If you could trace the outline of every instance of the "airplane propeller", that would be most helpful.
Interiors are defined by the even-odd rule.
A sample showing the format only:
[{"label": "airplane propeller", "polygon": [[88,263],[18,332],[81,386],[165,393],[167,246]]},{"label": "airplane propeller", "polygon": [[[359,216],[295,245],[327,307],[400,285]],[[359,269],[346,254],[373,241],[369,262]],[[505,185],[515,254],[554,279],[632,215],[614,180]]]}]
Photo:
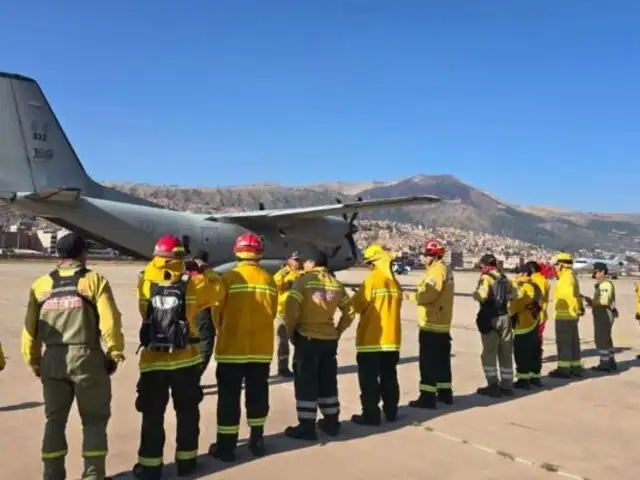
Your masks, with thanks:
[{"label": "airplane propeller", "polygon": [[[356,243],[354,238],[354,234],[358,232],[358,228],[355,223],[355,222],[358,217],[359,212],[354,212],[350,217],[345,213],[342,214],[343,219],[348,223],[348,230],[345,237],[350,248],[351,253],[354,260],[358,260],[358,251]],[[331,253],[331,257],[334,257],[338,252],[343,245],[337,245]],[[340,198],[336,197],[336,203],[341,204],[343,203]],[[361,202],[363,199],[362,197],[358,196],[355,201]]]}]

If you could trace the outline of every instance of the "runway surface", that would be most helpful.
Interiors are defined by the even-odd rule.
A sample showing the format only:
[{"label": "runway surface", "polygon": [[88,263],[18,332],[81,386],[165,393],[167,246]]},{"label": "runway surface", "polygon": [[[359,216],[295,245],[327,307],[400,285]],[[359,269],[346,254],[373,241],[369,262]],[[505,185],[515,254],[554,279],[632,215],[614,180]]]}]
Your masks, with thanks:
[{"label": "runway surface", "polygon": [[[214,362],[204,376],[205,398],[201,406],[200,469],[192,478],[307,480],[332,478],[422,480],[426,478],[482,480],[512,478],[523,480],[563,478],[599,480],[637,480],[640,476],[640,458],[637,454],[640,418],[640,361],[635,358],[640,342],[640,329],[633,317],[635,305],[633,281],[626,279],[616,281],[619,317],[614,329],[620,373],[609,376],[590,372],[584,380],[569,382],[544,378],[546,388],[497,401],[476,396],[475,389],[484,383],[479,357],[481,346],[474,322],[476,306],[470,295],[479,274],[458,272],[455,276],[456,284],[452,353],[455,405],[432,411],[415,411],[404,406],[418,394],[416,309],[406,301],[403,307],[402,364],[399,368],[402,396],[400,421],[377,428],[361,427],[348,423],[349,416],[359,411],[359,393],[355,363],[355,324],[346,332],[340,344],[339,355],[343,434],[335,439],[321,436],[318,443],[301,443],[282,437],[283,428],[296,423],[293,383],[273,377],[271,389],[271,411],[267,427],[269,455],[254,461],[245,445],[238,448],[238,462],[225,465],[206,456],[208,445],[215,440],[216,387]],[[48,272],[53,265],[44,263],[0,263],[1,303],[0,340],[8,357],[6,369],[0,373],[0,479],[41,479],[40,450],[44,419],[41,385],[20,358],[19,343],[29,285],[37,276]],[[140,419],[134,408],[135,388],[138,375],[136,351],[139,320],[134,292],[138,265],[95,265],[111,282],[124,321],[127,362],[113,377],[113,398],[108,465],[109,474],[120,480],[132,478],[129,471],[136,461]],[[67,464],[69,478],[80,478],[82,461],[80,457],[81,426],[74,407],[68,428],[69,453]],[[586,367],[597,364],[590,313],[579,322]],[[173,464],[175,417],[170,406],[166,416],[167,437],[165,478],[175,478]],[[543,374],[555,367],[554,324],[547,325]],[[355,270],[338,274],[342,280],[359,283],[367,272]],[[421,272],[399,277],[405,286],[414,286]],[[580,283],[584,294],[591,294],[593,281],[583,278]],[[247,439],[248,427],[242,426],[241,443]]]}]

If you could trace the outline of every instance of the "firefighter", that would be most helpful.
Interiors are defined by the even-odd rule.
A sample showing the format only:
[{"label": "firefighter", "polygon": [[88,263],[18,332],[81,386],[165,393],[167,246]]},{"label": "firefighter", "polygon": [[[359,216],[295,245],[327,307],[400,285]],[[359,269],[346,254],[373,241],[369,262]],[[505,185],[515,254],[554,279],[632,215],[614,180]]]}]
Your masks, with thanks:
[{"label": "firefighter", "polygon": [[416,293],[405,292],[405,297],[418,305],[418,318],[420,330],[419,339],[420,395],[416,400],[409,402],[409,407],[436,409],[436,398],[449,405],[453,403],[451,363],[451,337],[450,332],[453,314],[454,294],[454,282],[452,272],[442,259],[446,249],[442,244],[436,241],[426,241],[424,245],[424,261],[426,268],[426,274],[419,283]]},{"label": "firefighter", "polygon": [[179,476],[189,475],[195,470],[199,436],[200,404],[203,397],[200,381],[202,365],[198,327],[200,316],[210,317],[212,309],[220,305],[225,295],[225,289],[221,280],[215,276],[189,275],[185,268],[185,248],[179,239],[171,235],[164,235],[159,238],[155,246],[152,259],[140,275],[138,286],[139,309],[142,320],[139,336],[141,349],[139,365],[140,375],[137,387],[136,410],[141,413],[142,419],[138,461],[133,469],[134,477],[144,480],[157,480],[162,477],[165,436],[164,417],[170,393],[176,415],[176,444],[175,459]]},{"label": "firefighter", "polygon": [[379,404],[381,399],[386,420],[391,422],[396,420],[400,395],[397,371],[400,353],[401,339],[401,316],[402,290],[391,269],[392,256],[377,244],[370,244],[363,253],[364,263],[370,266],[371,272],[352,298],[354,310],[360,315],[356,339],[356,357],[358,368],[358,377],[361,395],[362,414],[352,416],[351,421],[363,425],[380,425],[381,421]]},{"label": "firefighter", "polygon": [[483,349],[481,357],[484,373],[488,385],[477,389],[478,394],[492,397],[509,396],[513,395],[513,333],[511,321],[508,315],[508,304],[511,299],[517,297],[517,289],[509,280],[499,268],[496,257],[492,254],[486,254],[481,257],[480,262],[482,272],[473,296],[480,304],[476,320],[477,326],[481,336]]},{"label": "firefighter", "polygon": [[541,387],[540,373],[541,369],[540,340],[538,330],[541,314],[542,291],[532,278],[535,268],[530,261],[520,269],[516,278],[515,283],[518,289],[518,295],[509,302],[509,313],[514,334],[513,347],[516,366],[516,373],[517,379],[513,386],[519,389],[529,390],[532,385]]},{"label": "firefighter", "polygon": [[561,378],[580,377],[584,376],[581,359],[581,352],[578,320],[584,313],[584,307],[580,293],[579,282],[573,270],[573,257],[570,253],[562,252],[556,255],[554,263],[556,267],[556,280],[553,293],[553,316],[555,320],[556,345],[558,357],[557,368],[548,374],[553,378]]},{"label": "firefighter", "polygon": [[[542,266],[536,261],[529,261],[524,266],[524,270],[529,270],[533,272],[530,276],[531,280],[537,285],[540,290],[541,297],[540,300],[540,313],[539,322],[537,330],[540,342],[540,349],[539,354],[540,360],[539,360],[542,365],[544,332],[548,318],[548,310],[550,286],[549,282],[542,270],[543,270]],[[536,386],[543,386],[538,372],[537,381],[532,381],[531,383]]]},{"label": "firefighter", "polygon": [[617,365],[614,354],[614,349],[612,337],[612,327],[614,322],[618,315],[616,304],[615,286],[608,276],[608,268],[606,264],[602,262],[594,262],[593,267],[592,278],[596,280],[595,289],[593,297],[582,297],[587,306],[591,308],[593,314],[595,345],[599,355],[599,364],[591,368],[595,371],[608,372],[617,371]]},{"label": "firefighter", "polygon": [[43,479],[66,480],[65,458],[67,454],[66,423],[75,397],[83,428],[83,444],[84,470],[82,479],[105,480],[105,466],[108,447],[107,426],[110,418],[111,382],[110,376],[124,360],[124,337],[122,332],[121,317],[108,282],[102,275],[86,267],[88,244],[82,236],[72,233],[59,238],[56,247],[59,261],[55,270],[37,279],[31,287],[21,342],[21,351],[25,362],[42,383],[46,418],[42,450],[44,469]]},{"label": "firefighter", "polygon": [[293,252],[283,267],[273,276],[278,289],[278,311],[276,319],[277,331],[277,338],[278,374],[283,377],[288,378],[293,377],[293,373],[289,368],[289,359],[290,355],[289,338],[283,319],[284,309],[288,293],[293,283],[304,273],[302,267],[299,252]]},{"label": "firefighter", "polygon": [[[212,357],[215,341],[216,334],[214,316],[219,314],[218,310],[212,310],[210,315],[201,314],[196,317],[198,324],[198,328],[200,339],[200,348],[202,360],[201,369],[201,375],[205,373]],[[186,262],[186,267],[190,276],[205,275],[216,278],[217,274],[208,263],[208,253],[203,250],[199,250],[193,257],[191,261]]]},{"label": "firefighter", "polygon": [[[339,338],[355,319],[355,313],[353,304],[343,285],[327,271],[328,257],[320,250],[313,259],[307,259],[304,266],[306,273],[293,285],[286,303],[284,319],[294,347],[295,371],[294,384],[299,424],[285,428],[285,435],[293,439],[313,440],[317,438],[315,419],[318,407],[323,416],[317,426],[329,436],[337,436],[340,429],[339,415],[340,411],[337,383],[337,348]],[[338,323],[334,324],[334,314],[337,309],[341,310],[342,314]]]},{"label": "firefighter", "polygon": [[2,345],[0,342],[0,371],[4,370],[4,369],[6,365],[6,361],[2,347]]},{"label": "firefighter", "polygon": [[269,411],[269,379],[270,364],[273,358],[274,322],[277,310],[277,288],[272,276],[260,267],[258,263],[264,250],[263,241],[254,233],[246,233],[236,239],[233,250],[238,262],[236,267],[222,276],[227,289],[227,298],[218,318],[218,339],[215,356],[217,364],[216,373],[218,389],[217,416],[217,441],[210,446],[209,454],[225,462],[234,462],[241,414],[240,401],[243,381],[245,385],[245,400],[247,421],[250,428],[249,449],[255,457],[265,456],[264,428]]}]

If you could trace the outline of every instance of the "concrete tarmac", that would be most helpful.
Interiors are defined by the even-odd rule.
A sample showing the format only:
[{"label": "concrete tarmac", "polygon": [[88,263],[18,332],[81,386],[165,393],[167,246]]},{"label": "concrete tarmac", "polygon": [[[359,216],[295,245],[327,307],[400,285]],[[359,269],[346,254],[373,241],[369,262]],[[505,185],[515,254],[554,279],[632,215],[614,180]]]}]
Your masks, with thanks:
[{"label": "concrete tarmac", "polygon": [[[353,425],[347,420],[359,410],[359,392],[355,363],[355,325],[348,330],[341,341],[339,355],[343,434],[333,440],[321,435],[317,443],[301,443],[282,437],[283,428],[296,423],[293,383],[273,377],[271,384],[271,410],[267,427],[269,455],[255,461],[244,444],[238,447],[238,462],[226,465],[206,455],[209,444],[215,440],[216,420],[215,362],[204,376],[205,398],[201,406],[200,470],[190,478],[232,480],[262,478],[322,480],[329,478],[422,480],[429,477],[440,480],[517,478],[523,480],[563,478],[599,480],[637,480],[640,476],[640,458],[637,454],[637,443],[640,432],[640,369],[634,348],[640,346],[640,331],[634,318],[635,298],[632,280],[621,279],[616,282],[620,317],[615,324],[615,341],[620,372],[612,376],[589,372],[586,379],[575,381],[544,379],[545,388],[498,401],[476,396],[475,389],[485,383],[479,359],[481,344],[475,325],[476,304],[469,296],[477,280],[477,273],[455,274],[456,284],[452,353],[455,406],[441,406],[435,411],[416,411],[405,407],[418,393],[416,306],[404,302],[402,364],[399,369],[402,396],[401,418],[395,423],[372,428]],[[34,480],[41,477],[40,451],[44,420],[41,385],[21,360],[19,342],[29,285],[37,276],[48,272],[54,265],[44,263],[0,263],[0,307],[3,313],[0,325],[0,340],[8,357],[6,369],[0,373],[0,478]],[[99,265],[94,267],[109,278],[123,316],[127,361],[113,377],[113,397],[108,464],[109,474],[120,480],[133,478],[129,471],[136,461],[140,419],[134,408],[135,388],[138,375],[136,351],[139,320],[134,289],[139,265]],[[68,426],[68,478],[81,478],[81,426],[74,406]],[[166,416],[165,478],[176,478],[173,464],[175,417],[170,406]],[[590,312],[580,322],[585,367],[597,364]],[[544,347],[545,359],[543,374],[555,367],[554,326],[552,320],[547,328]],[[360,282],[367,272],[354,270],[338,274],[343,281]],[[404,285],[415,286],[420,273],[399,277]],[[592,280],[581,279],[582,293],[591,294]],[[241,443],[245,443],[249,428],[242,426]]]}]

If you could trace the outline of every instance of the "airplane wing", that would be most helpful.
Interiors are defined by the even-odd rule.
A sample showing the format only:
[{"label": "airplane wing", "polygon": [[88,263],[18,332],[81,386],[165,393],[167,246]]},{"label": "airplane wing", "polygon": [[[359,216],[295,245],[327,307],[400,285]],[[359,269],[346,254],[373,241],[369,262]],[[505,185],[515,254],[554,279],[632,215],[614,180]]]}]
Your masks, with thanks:
[{"label": "airplane wing", "polygon": [[206,217],[206,220],[215,221],[239,221],[264,220],[271,219],[276,220],[281,219],[283,220],[301,218],[309,218],[327,216],[335,216],[385,208],[393,208],[419,205],[437,203],[441,201],[439,197],[427,195],[421,196],[412,196],[367,200],[328,205],[282,209],[264,210],[260,210],[217,214]]}]

